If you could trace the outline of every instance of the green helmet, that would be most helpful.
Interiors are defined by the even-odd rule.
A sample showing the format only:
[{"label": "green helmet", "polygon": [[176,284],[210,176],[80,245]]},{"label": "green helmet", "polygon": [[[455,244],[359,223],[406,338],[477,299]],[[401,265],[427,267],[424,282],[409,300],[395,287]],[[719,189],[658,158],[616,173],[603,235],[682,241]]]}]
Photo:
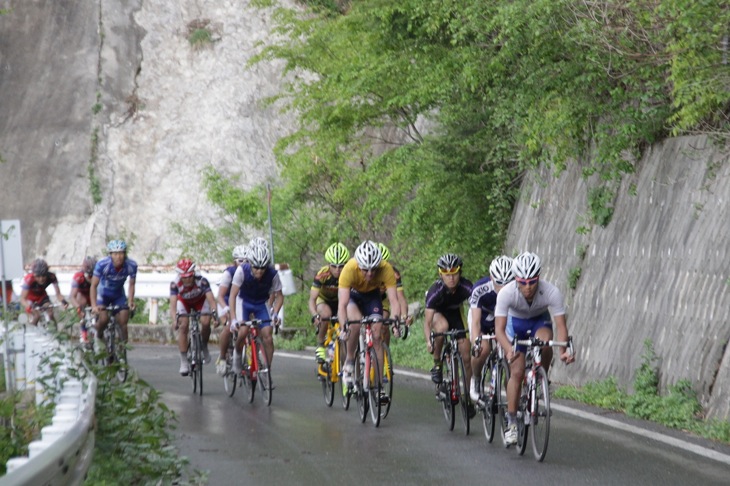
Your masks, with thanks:
[{"label": "green helmet", "polygon": [[338,242],[333,244],[326,250],[325,257],[326,261],[330,264],[335,265],[343,265],[349,260],[350,256],[349,251],[344,244]]},{"label": "green helmet", "polygon": [[388,261],[390,257],[390,253],[388,248],[382,243],[377,243],[377,245],[381,252],[383,262],[384,261]]}]

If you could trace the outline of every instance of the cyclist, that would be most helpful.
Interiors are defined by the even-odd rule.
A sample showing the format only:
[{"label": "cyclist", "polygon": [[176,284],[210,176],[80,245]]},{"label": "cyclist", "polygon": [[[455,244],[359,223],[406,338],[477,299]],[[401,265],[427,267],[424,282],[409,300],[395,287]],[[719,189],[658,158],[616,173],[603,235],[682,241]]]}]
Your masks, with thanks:
[{"label": "cyclist", "polygon": [[[272,328],[278,326],[278,315],[284,300],[281,282],[278,273],[270,264],[269,252],[266,246],[257,245],[249,248],[248,262],[238,267],[233,277],[229,299],[229,302],[233,301],[235,305],[230,305],[232,331],[244,320],[248,319],[252,313],[256,319],[271,320],[261,324],[260,332],[269,365],[271,367],[274,350]],[[242,367],[242,360],[241,355],[245,338],[248,333],[248,327],[243,327],[239,333],[235,346],[233,361],[234,373],[240,374]],[[273,298],[273,305],[270,312],[268,305],[270,294]]]},{"label": "cyclist", "polygon": [[477,350],[475,344],[477,337],[484,334],[494,333],[494,311],[497,295],[504,286],[515,278],[512,272],[512,259],[504,255],[493,259],[489,268],[489,274],[476,282],[469,300],[470,308],[470,335],[472,342],[472,355],[471,359],[472,377],[470,387],[470,396],[473,402],[477,402],[480,398],[479,381],[482,373],[482,369],[491,351],[491,342]]},{"label": "cyclist", "polygon": [[[49,271],[49,267],[45,260],[38,258],[31,265],[31,272],[25,275],[22,282],[20,299],[21,305],[29,316],[29,321],[31,325],[37,325],[42,313],[37,308],[51,302],[46,290],[48,286],[53,286],[57,299],[65,308],[69,305],[62,295],[59,287],[58,280],[55,273]],[[56,322],[53,313],[53,309],[50,308],[45,311],[50,320],[55,324]]]},{"label": "cyclist", "polygon": [[[90,290],[90,297],[92,304],[92,311],[98,315],[96,326],[97,331],[96,344],[101,348],[105,347],[101,343],[103,333],[109,321],[109,315],[106,309],[100,309],[100,307],[115,305],[123,307],[118,313],[117,320],[121,330],[123,343],[127,341],[127,325],[131,311],[135,309],[134,297],[137,268],[137,262],[127,257],[127,246],[124,240],[119,239],[110,241],[107,245],[108,255],[97,262],[93,272]],[[124,283],[128,280],[129,297],[125,295]]]},{"label": "cyclist", "polygon": [[322,267],[314,277],[309,296],[308,307],[312,316],[311,321],[318,329],[315,357],[318,363],[324,363],[326,357],[324,345],[328,326],[321,325],[321,318],[331,318],[338,309],[338,283],[341,272],[350,257],[349,251],[344,244],[337,242],[328,247],[325,253],[325,259],[328,265]]},{"label": "cyclist", "polygon": [[[449,330],[465,330],[465,320],[463,310],[463,304],[471,295],[473,287],[472,282],[462,277],[463,260],[457,255],[452,253],[446,253],[439,258],[437,262],[439,277],[429,289],[426,294],[426,305],[424,321],[424,331],[428,352],[433,354],[434,365],[431,371],[432,382],[439,384],[442,380],[442,369],[441,354],[444,337],[435,338],[432,346],[430,338],[431,331],[438,332],[445,332]],[[471,370],[469,341],[460,337],[457,341],[458,350],[463,360],[467,381],[471,379]],[[476,411],[473,404],[469,402],[469,412],[470,418],[475,415]]]},{"label": "cyclist", "polygon": [[[530,252],[524,252],[514,259],[512,267],[515,280],[504,286],[497,296],[495,311],[495,329],[499,343],[505,350],[511,373],[507,388],[507,413],[508,427],[505,433],[505,442],[508,446],[517,442],[516,412],[518,407],[519,393],[525,370],[525,347],[519,346],[513,351],[512,338],[523,339],[527,337],[528,333],[545,341],[553,339],[553,330],[551,320],[551,314],[557,328],[558,340],[565,341],[568,337],[563,296],[556,286],[549,282],[540,279],[541,262],[538,256]],[[553,356],[552,347],[545,347],[542,351],[542,362],[547,374]],[[564,346],[560,351],[560,359],[566,363],[574,362],[574,358]],[[508,324],[508,315],[512,325]]]},{"label": "cyclist", "polygon": [[[399,271],[395,266],[391,264],[393,268],[396,279],[396,288],[398,300],[400,304],[400,308],[405,320],[406,325],[410,326],[412,319],[408,314],[408,306],[403,287],[401,275]],[[390,309],[386,299],[387,295],[384,287],[381,287],[382,298],[383,302],[383,314],[384,318],[388,318],[390,314]],[[390,258],[390,250],[381,242],[377,243],[379,249],[380,249],[383,261],[389,262]],[[389,346],[391,334],[389,326],[384,326],[382,330],[385,343]]]},{"label": "cyclist", "polygon": [[[395,272],[390,264],[382,260],[382,254],[376,243],[367,239],[356,248],[355,256],[346,263],[340,275],[338,286],[338,316],[342,319],[353,321],[361,319],[365,316],[372,317],[383,317],[383,311],[381,286],[385,286],[392,313],[400,318],[401,310],[397,295]],[[355,352],[360,332],[360,324],[352,324],[347,337],[346,356],[346,361],[343,373],[345,385],[351,386],[353,382]],[[378,322],[372,325],[372,338],[378,361],[379,369],[383,368],[382,324]],[[387,400],[387,395],[382,391],[381,401]],[[377,379],[382,379],[382,374]]]},{"label": "cyclist", "polygon": [[84,310],[90,303],[90,290],[93,271],[96,264],[96,258],[91,256],[87,256],[82,263],[82,269],[73,275],[71,285],[71,292],[69,298],[72,304],[76,309],[77,314],[80,320],[80,340],[83,344],[88,342],[88,332],[86,326]]},{"label": "cyclist", "polygon": [[[200,312],[212,312],[216,307],[216,302],[208,280],[199,274],[195,262],[189,259],[181,259],[176,266],[177,277],[170,285],[170,311],[175,330],[179,330],[178,341],[181,362],[179,371],[182,376],[187,376],[190,370],[187,358],[188,345],[189,317],[185,316],[178,316],[178,314],[186,314],[194,310]],[[208,348],[208,343],[211,331],[210,325],[211,315],[200,316],[199,322],[201,327],[203,362],[208,364],[211,360]]]},{"label": "cyclist", "polygon": [[219,356],[216,361],[216,370],[219,375],[223,376],[226,371],[226,365],[225,358],[231,337],[231,332],[228,326],[229,315],[230,311],[229,302],[231,283],[236,270],[239,266],[248,261],[248,248],[244,245],[240,245],[235,247],[232,253],[234,264],[226,268],[223,273],[219,282],[219,287],[217,299],[218,315],[220,323],[223,327],[219,337]]}]

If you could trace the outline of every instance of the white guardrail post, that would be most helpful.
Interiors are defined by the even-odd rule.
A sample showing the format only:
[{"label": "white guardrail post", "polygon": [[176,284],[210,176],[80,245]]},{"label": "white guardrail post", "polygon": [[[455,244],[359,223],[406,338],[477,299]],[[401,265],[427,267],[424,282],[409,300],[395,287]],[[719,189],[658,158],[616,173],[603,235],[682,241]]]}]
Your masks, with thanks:
[{"label": "white guardrail post", "polygon": [[[33,485],[77,485],[83,482],[92,460],[95,438],[94,426],[95,398],[97,383],[96,378],[86,367],[79,353],[74,353],[73,345],[66,343],[62,344],[55,341],[45,331],[33,326],[19,326],[15,321],[8,336],[3,335],[4,330],[0,330],[0,341],[8,339],[11,346],[13,369],[6,374],[13,378],[17,392],[24,393],[34,390],[36,403],[43,403],[53,397],[55,407],[52,424],[42,428],[40,437],[28,444],[29,456],[15,457],[7,461],[7,473],[0,478],[0,486]],[[71,377],[69,369],[78,370],[81,378]],[[51,362],[54,362],[55,376],[51,376]]]}]

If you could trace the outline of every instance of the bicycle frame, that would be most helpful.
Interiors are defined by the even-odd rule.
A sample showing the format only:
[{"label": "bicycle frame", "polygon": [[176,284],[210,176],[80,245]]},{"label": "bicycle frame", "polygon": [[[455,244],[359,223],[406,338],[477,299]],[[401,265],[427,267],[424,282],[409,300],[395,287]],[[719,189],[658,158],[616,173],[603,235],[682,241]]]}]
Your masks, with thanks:
[{"label": "bicycle frame", "polygon": [[[241,356],[245,363],[240,376],[243,385],[247,387],[249,391],[248,402],[253,402],[257,383],[264,394],[264,400],[267,405],[271,404],[272,393],[271,378],[269,366],[266,362],[262,363],[260,359],[267,360],[265,350],[259,336],[259,325],[265,322],[272,322],[269,320],[263,320],[256,319],[242,322],[238,325],[248,327],[249,331],[244,338],[244,349],[247,356]],[[250,349],[250,360],[248,355]]]},{"label": "bicycle frame", "polygon": [[447,365],[447,373],[442,382],[437,385],[437,398],[442,404],[444,416],[451,431],[455,424],[455,406],[461,402],[462,414],[466,434],[469,434],[468,402],[466,396],[468,389],[463,361],[458,348],[458,339],[466,336],[467,330],[449,330],[444,332],[431,332],[430,339],[432,348],[437,337],[444,337],[441,353],[442,367]]}]

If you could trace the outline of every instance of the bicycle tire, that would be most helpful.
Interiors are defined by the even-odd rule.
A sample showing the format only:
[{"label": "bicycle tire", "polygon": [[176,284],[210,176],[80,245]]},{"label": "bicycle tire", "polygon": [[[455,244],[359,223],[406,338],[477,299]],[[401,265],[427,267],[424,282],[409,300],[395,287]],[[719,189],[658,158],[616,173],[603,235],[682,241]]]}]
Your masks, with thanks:
[{"label": "bicycle tire", "polygon": [[236,389],[238,378],[233,371],[233,347],[231,342],[226,352],[225,359],[226,366],[226,370],[224,376],[223,375],[224,388],[229,397],[232,397],[234,394]]},{"label": "bicycle tire", "polygon": [[359,416],[361,423],[364,423],[368,412],[368,400],[364,393],[363,384],[364,362],[364,354],[358,350],[358,353],[355,362],[355,388],[354,392],[358,407]]},{"label": "bicycle tire", "polygon": [[507,416],[507,387],[510,377],[510,369],[506,359],[501,359],[499,367],[499,374],[496,383],[495,395],[498,420],[500,427],[500,433],[504,446],[508,448],[508,446],[505,440],[505,433],[507,430],[508,423]]},{"label": "bicycle tire", "polygon": [[383,363],[383,377],[387,379],[387,383],[383,381],[383,389],[388,398],[387,404],[381,408],[381,419],[386,418],[390,410],[393,397],[393,365],[392,356],[388,345],[384,342],[382,343],[383,349],[383,354],[384,358]]},{"label": "bicycle tire", "polygon": [[195,353],[196,364],[195,368],[198,385],[198,393],[201,397],[203,394],[203,373],[204,365],[202,351],[202,338],[199,333],[194,336],[194,340],[196,343],[196,355]]},{"label": "bicycle tire", "polygon": [[191,379],[192,383],[192,388],[193,394],[196,394],[198,390],[197,387],[198,382],[197,379],[198,363],[197,356],[197,342],[191,330],[188,335],[188,345],[187,358],[189,369],[189,375]]},{"label": "bicycle tire", "polygon": [[246,389],[248,402],[252,403],[254,399],[257,384],[252,378],[252,360],[250,351],[251,345],[245,344],[242,353],[242,371],[241,376],[243,385]]},{"label": "bicycle tire", "polygon": [[493,378],[496,386],[496,376],[499,376],[498,363],[491,355],[485,364],[484,364],[480,381],[480,390],[485,402],[482,410],[483,420],[483,427],[487,443],[492,443],[494,439],[495,425],[495,414],[496,410],[495,389],[497,387],[492,385]]},{"label": "bicycle tire", "polygon": [[469,385],[465,371],[465,368],[462,356],[456,348],[454,355],[455,359],[455,371],[456,371],[454,384],[456,387],[456,396],[460,406],[465,433],[465,435],[469,435],[470,429],[469,404]]},{"label": "bicycle tire", "polygon": [[349,410],[350,405],[351,393],[344,379],[344,374],[343,376],[346,358],[346,345],[345,341],[337,339],[335,354],[336,353],[339,364],[339,368],[337,374],[340,381],[341,399],[343,410]]},{"label": "bicycle tire", "polygon": [[263,343],[260,338],[256,338],[256,345],[258,366],[257,380],[261,390],[264,403],[268,406],[270,406],[272,401],[272,382],[268,360]]},{"label": "bicycle tire", "polygon": [[525,379],[523,381],[520,392],[520,399],[518,407],[517,426],[517,430],[518,434],[516,448],[518,454],[523,455],[526,449],[528,435],[529,433],[529,398],[526,394],[530,391],[524,389],[528,386]]},{"label": "bicycle tire", "polygon": [[531,432],[532,446],[535,459],[540,462],[544,460],[547,450],[549,438],[551,411],[548,376],[541,366],[537,368],[537,374],[535,378],[535,393],[533,405],[534,414],[531,419]]},{"label": "bicycle tire", "polygon": [[380,370],[378,365],[377,356],[374,347],[368,348],[368,361],[366,361],[366,373],[368,384],[368,393],[370,413],[372,423],[377,428],[380,424],[382,403],[381,405],[380,396],[382,388]]},{"label": "bicycle tire", "polygon": [[326,372],[325,376],[322,380],[322,388],[325,404],[329,407],[333,406],[334,400],[334,394],[335,384],[332,379],[333,362],[325,362],[322,366],[325,372]]},{"label": "bicycle tire", "polygon": [[117,379],[120,383],[124,383],[126,380],[128,375],[127,356],[126,343],[122,340],[121,329],[119,325],[115,323],[114,330],[114,338],[112,346],[113,350],[114,360],[116,368],[115,374]]},{"label": "bicycle tire", "polygon": [[439,386],[439,398],[441,402],[444,416],[450,431],[453,431],[455,424],[455,404],[452,398],[453,374],[453,357],[450,350],[447,350],[446,345],[442,354],[442,380]]}]

